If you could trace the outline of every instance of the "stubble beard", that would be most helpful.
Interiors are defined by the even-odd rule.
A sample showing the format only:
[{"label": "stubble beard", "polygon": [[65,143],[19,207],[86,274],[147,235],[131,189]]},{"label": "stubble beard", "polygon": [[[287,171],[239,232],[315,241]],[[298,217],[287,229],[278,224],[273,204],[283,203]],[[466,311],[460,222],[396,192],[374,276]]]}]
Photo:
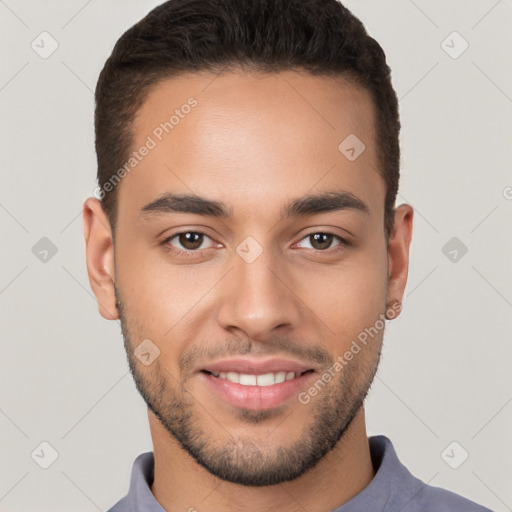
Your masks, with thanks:
[{"label": "stubble beard", "polygon": [[[380,361],[381,343],[370,362],[356,356],[325,387],[320,389],[317,396],[307,404],[302,404],[297,400],[295,407],[310,407],[310,412],[299,439],[286,446],[276,446],[248,436],[235,438],[226,431],[221,422],[209,417],[186,388],[186,383],[177,383],[177,379],[162,367],[158,358],[150,367],[144,367],[133,353],[135,347],[123,305],[116,289],[116,300],[129,366],[137,388],[147,405],[164,427],[196,462],[219,479],[246,486],[258,487],[283,483],[297,478],[317,465],[342,439],[356,414],[362,406],[373,382]],[[277,409],[262,411],[238,409],[238,419],[248,425],[256,425],[283,413]],[[206,422],[218,428],[219,436],[217,440],[202,426]],[[286,419],[276,428],[286,428]]]}]

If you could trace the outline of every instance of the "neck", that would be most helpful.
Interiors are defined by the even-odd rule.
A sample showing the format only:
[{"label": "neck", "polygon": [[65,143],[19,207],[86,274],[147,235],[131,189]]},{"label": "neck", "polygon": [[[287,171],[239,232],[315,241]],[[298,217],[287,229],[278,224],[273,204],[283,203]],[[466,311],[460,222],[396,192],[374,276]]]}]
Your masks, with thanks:
[{"label": "neck", "polygon": [[375,473],[372,464],[366,431],[364,409],[361,407],[340,441],[316,466],[294,480],[277,485],[260,487],[249,487],[224,481],[211,474],[188,455],[167,431],[153,414],[149,411],[150,427],[153,441],[155,462],[154,480],[151,490],[155,498],[166,511],[181,510],[207,512],[222,510],[227,512],[244,511],[248,509],[255,512],[278,510],[285,512],[327,512],[336,509],[358,494],[371,482]]}]

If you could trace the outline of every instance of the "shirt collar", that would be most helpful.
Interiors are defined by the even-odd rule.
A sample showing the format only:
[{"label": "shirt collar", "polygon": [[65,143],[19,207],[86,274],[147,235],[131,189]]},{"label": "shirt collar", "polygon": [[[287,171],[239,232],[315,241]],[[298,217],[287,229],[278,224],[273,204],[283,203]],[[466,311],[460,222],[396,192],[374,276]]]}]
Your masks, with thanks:
[{"label": "shirt collar", "polygon": [[[399,460],[390,439],[383,435],[369,437],[370,452],[375,475],[371,482],[358,494],[333,512],[358,512],[362,510],[371,510],[377,512],[396,511],[406,506],[421,490],[425,484],[420,480],[413,476]],[[133,511],[143,510],[147,512],[166,512],[156,500],[150,490],[154,477],[154,452],[146,452],[137,457],[133,465],[130,483],[130,487],[127,498]]]},{"label": "shirt collar", "polygon": [[127,497],[132,511],[144,510],[146,512],[166,512],[154,497],[150,489],[154,479],[154,456],[153,452],[147,452],[138,456],[134,462],[131,475],[129,491]]},{"label": "shirt collar", "polygon": [[413,476],[410,472],[399,460],[391,440],[383,435],[369,437],[370,452],[375,475],[371,482],[359,493],[350,500],[332,512],[358,512],[362,510],[371,510],[377,512],[387,512],[401,510],[422,490],[425,485],[422,481]]}]

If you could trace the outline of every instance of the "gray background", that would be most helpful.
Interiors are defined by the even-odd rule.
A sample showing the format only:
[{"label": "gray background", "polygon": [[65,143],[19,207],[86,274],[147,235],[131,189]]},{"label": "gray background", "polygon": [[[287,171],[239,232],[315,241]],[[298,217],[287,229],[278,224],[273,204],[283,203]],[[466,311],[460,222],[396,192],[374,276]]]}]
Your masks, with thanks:
[{"label": "gray background", "polygon": [[[512,183],[511,166],[512,60],[512,1],[358,1],[346,2],[385,49],[401,104],[403,168],[399,202],[411,202],[416,211],[412,258],[403,316],[388,325],[382,364],[367,402],[368,434],[384,433],[392,439],[400,458],[414,474],[425,481],[458,492],[497,511],[512,510],[511,467],[512,390],[510,373],[512,308],[511,257]],[[152,449],[144,403],[138,395],[128,371],[119,324],[100,317],[87,280],[81,217],[82,204],[96,186],[93,123],[93,91],[100,70],[119,36],[160,1],[56,1],[0,0],[0,34],[1,170],[0,207],[1,235],[0,300],[2,327],[0,369],[0,511],[104,511],[127,492],[132,462],[139,453]],[[42,31],[48,31],[60,46],[45,60],[31,48],[32,40],[49,50],[50,40],[40,43]],[[51,462],[49,449],[39,445],[46,440],[59,454],[48,470],[37,464]],[[44,236],[51,240],[58,252],[43,253],[48,241],[39,242]],[[457,31],[470,47],[455,59],[465,43],[451,32]],[[470,457],[455,470],[462,459],[466,450]]]}]

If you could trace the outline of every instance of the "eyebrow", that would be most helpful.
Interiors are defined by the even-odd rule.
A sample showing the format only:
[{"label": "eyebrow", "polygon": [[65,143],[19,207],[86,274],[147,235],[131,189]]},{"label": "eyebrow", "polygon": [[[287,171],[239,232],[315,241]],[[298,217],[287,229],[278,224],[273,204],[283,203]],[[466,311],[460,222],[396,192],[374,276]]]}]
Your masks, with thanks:
[{"label": "eyebrow", "polygon": [[[363,201],[351,193],[343,191],[329,191],[322,193],[302,197],[292,200],[284,206],[281,212],[281,219],[347,210],[353,210],[369,214],[369,208]],[[167,193],[141,208],[140,217],[144,219],[154,215],[174,213],[189,213],[218,218],[231,218],[233,211],[222,202],[208,199],[195,195],[188,195]]]}]

